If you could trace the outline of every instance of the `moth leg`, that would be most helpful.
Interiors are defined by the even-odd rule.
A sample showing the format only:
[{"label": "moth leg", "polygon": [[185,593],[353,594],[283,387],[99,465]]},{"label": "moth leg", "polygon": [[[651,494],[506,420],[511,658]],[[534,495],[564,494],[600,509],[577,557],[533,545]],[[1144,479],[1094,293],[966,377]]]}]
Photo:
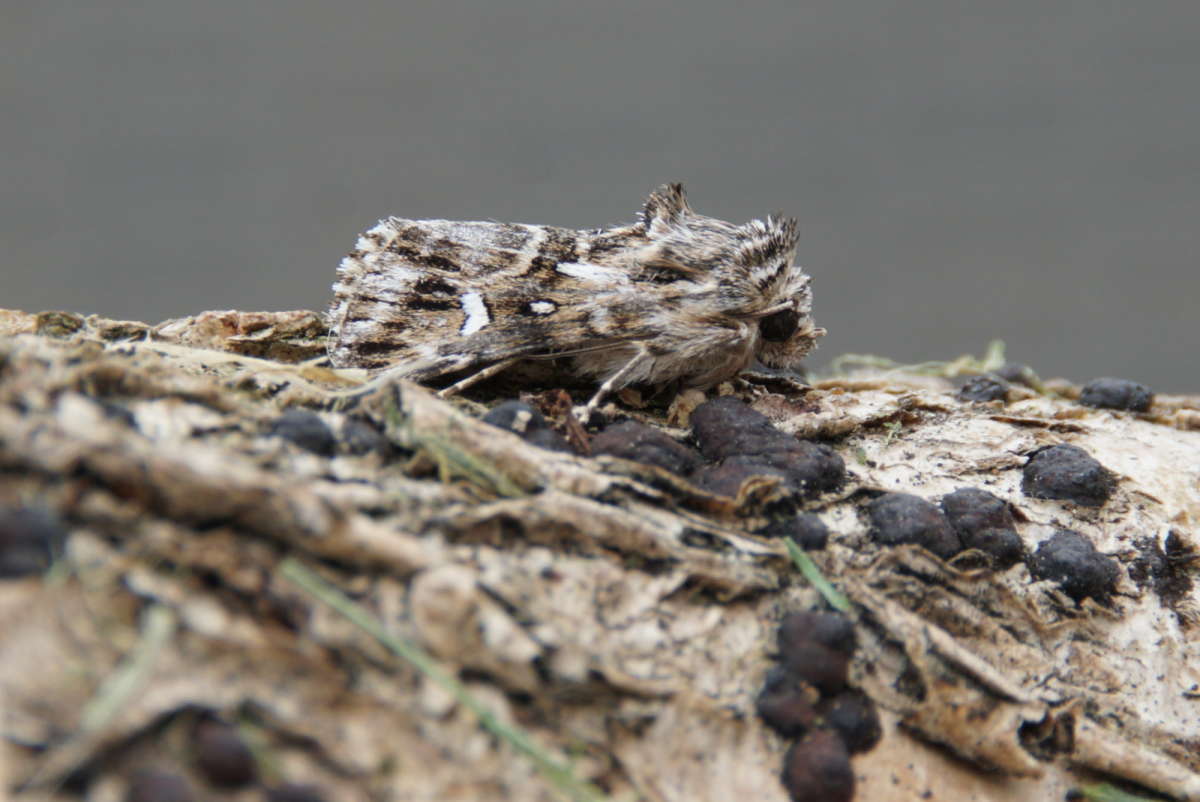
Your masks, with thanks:
[{"label": "moth leg", "polygon": [[444,399],[455,395],[475,384],[498,374],[520,361],[520,358],[509,358],[488,366],[462,379],[438,392],[437,396]]},{"label": "moth leg", "polygon": [[587,423],[591,416],[603,401],[614,389],[623,385],[626,379],[647,361],[652,358],[648,350],[642,347],[622,368],[604,382],[583,409],[583,423]]}]

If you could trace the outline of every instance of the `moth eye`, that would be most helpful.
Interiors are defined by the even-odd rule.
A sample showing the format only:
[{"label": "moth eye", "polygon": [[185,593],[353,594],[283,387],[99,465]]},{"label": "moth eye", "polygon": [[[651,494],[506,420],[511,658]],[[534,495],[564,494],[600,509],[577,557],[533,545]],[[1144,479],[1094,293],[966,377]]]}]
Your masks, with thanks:
[{"label": "moth eye", "polygon": [[759,324],[762,337],[769,342],[783,342],[789,339],[797,330],[800,316],[794,309],[784,309],[762,319]]}]

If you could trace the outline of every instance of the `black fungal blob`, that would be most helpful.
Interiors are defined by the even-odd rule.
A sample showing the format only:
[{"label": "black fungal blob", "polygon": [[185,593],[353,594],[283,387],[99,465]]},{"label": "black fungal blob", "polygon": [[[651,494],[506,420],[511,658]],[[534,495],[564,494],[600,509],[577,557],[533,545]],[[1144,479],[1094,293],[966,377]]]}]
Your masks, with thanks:
[{"label": "black fungal blob", "polygon": [[790,487],[807,496],[813,496],[840,487],[845,477],[844,461],[831,449],[820,444],[800,440],[775,428],[768,419],[739,400],[731,397],[720,397],[701,404],[691,415],[693,434],[703,456],[710,461],[723,461],[740,465],[768,466],[782,473]]},{"label": "black fungal blob", "polygon": [[52,513],[43,509],[21,507],[13,509],[0,509],[0,579],[12,579],[46,572],[54,558],[62,553],[68,533],[62,522]]},{"label": "black fungal blob", "polygon": [[1015,530],[1015,521],[1010,507],[1005,501],[984,490],[976,488],[962,488],[943,497],[941,507],[948,521],[959,537],[964,547],[978,549],[990,555],[996,568],[1006,568],[1018,562],[1022,555],[1022,540]]},{"label": "black fungal blob", "polygon": [[705,402],[695,409],[691,417],[693,434],[704,457],[710,460],[717,460],[736,455],[760,454],[786,450],[799,440],[776,429],[767,418],[738,399],[726,395]]},{"label": "black fungal blob", "polygon": [[855,780],[846,746],[838,735],[832,731],[817,729],[793,744],[786,754],[781,779],[784,786],[793,802],[849,802],[853,797]]},{"label": "black fungal blob", "polygon": [[1063,529],[1039,545],[1029,565],[1031,574],[1039,579],[1057,581],[1064,593],[1077,602],[1086,597],[1104,599],[1114,591],[1119,572],[1116,561],[1099,553],[1090,540],[1078,532]]},{"label": "black fungal blob", "polygon": [[873,539],[884,545],[917,544],[943,559],[947,559],[962,550],[962,543],[942,512],[935,505],[914,495],[902,493],[889,493],[869,503],[866,510],[871,523],[870,532]]},{"label": "black fungal blob", "polygon": [[810,513],[800,513],[786,519],[773,521],[758,533],[768,537],[789,537],[803,550],[821,550],[826,547],[830,533],[828,528],[816,514]]},{"label": "black fungal blob", "polygon": [[1003,529],[1015,529],[1015,521],[1010,508],[1006,502],[988,491],[977,488],[961,488],[944,496],[940,504],[952,527],[961,535],[972,533],[988,528]]},{"label": "black fungal blob", "polygon": [[310,452],[322,456],[328,457],[333,455],[336,449],[336,440],[331,430],[321,418],[309,410],[292,408],[287,410],[272,423],[270,433],[275,436],[281,437]]},{"label": "black fungal blob", "polygon": [[853,622],[845,616],[831,612],[805,611],[786,615],[780,623],[777,633],[780,666],[792,677],[829,695],[836,694],[845,688],[850,658],[857,644]]},{"label": "black fungal blob", "polygon": [[882,736],[882,728],[876,707],[869,697],[857,691],[846,691],[820,704],[818,710],[824,723],[840,735],[850,753],[855,754],[869,751],[878,743]]},{"label": "black fungal blob", "polygon": [[655,428],[633,421],[623,421],[609,426],[593,438],[591,445],[593,455],[605,454],[657,466],[677,475],[686,476],[701,465],[701,457],[696,451],[678,442]]},{"label": "black fungal blob", "polygon": [[777,632],[777,641],[780,652],[785,654],[800,644],[810,642],[816,643],[848,656],[852,654],[857,646],[857,638],[852,620],[846,616],[835,612],[813,611],[804,611],[788,614],[782,619]]},{"label": "black fungal blob", "polygon": [[972,534],[969,540],[964,537],[964,547],[980,550],[990,557],[992,567],[998,570],[1002,570],[1020,562],[1024,554],[1024,544],[1019,534],[1011,529],[988,528],[979,530]]},{"label": "black fungal blob", "polygon": [[312,785],[304,784],[289,783],[269,789],[266,793],[266,802],[325,802],[326,798],[320,788]]},{"label": "black fungal blob", "polygon": [[243,742],[235,728],[215,720],[205,720],[197,724],[193,737],[192,748],[196,768],[208,783],[216,787],[227,789],[241,788],[255,781],[258,774],[255,759],[249,747]]},{"label": "black fungal blob", "polygon": [[693,484],[711,493],[732,498],[736,497],[743,483],[748,479],[756,477],[778,477],[786,486],[791,487],[789,475],[784,471],[750,458],[738,458],[715,465],[705,466],[694,472],[689,478]]},{"label": "black fungal blob", "polygon": [[368,421],[356,418],[346,418],[341,427],[341,439],[346,451],[353,455],[361,455],[372,453],[387,455],[391,450],[389,441],[373,424]]},{"label": "black fungal blob", "polygon": [[807,497],[811,498],[836,489],[842,485],[845,475],[844,461],[828,446],[791,438],[794,444],[786,450],[757,455],[736,456],[729,459],[761,459],[771,466],[784,471],[792,487]]},{"label": "black fungal blob", "polygon": [[815,689],[782,667],[774,667],[766,676],[763,687],[756,701],[756,711],[766,724],[784,737],[794,737],[804,734],[813,726],[817,718],[815,706],[819,696]]},{"label": "black fungal blob", "polygon": [[790,648],[781,652],[780,663],[791,675],[815,687],[824,695],[834,695],[845,689],[849,667],[849,655],[812,641],[807,641],[795,644]]},{"label": "black fungal blob", "polygon": [[993,374],[982,374],[970,378],[959,390],[958,397],[962,400],[980,402],[985,402],[999,400],[1006,400],[1010,387],[1009,383],[1003,379]]},{"label": "black fungal blob", "polygon": [[185,778],[173,773],[162,770],[144,769],[138,771],[131,780],[124,798],[125,802],[192,802],[195,798]]},{"label": "black fungal blob", "polygon": [[569,453],[573,451],[565,438],[551,427],[540,411],[521,401],[506,401],[493,408],[482,418],[484,422],[515,433],[532,445],[549,450]]},{"label": "black fungal blob", "polygon": [[1079,403],[1091,407],[1144,412],[1149,409],[1153,401],[1154,394],[1147,386],[1128,380],[1106,377],[1092,380],[1082,388]]},{"label": "black fungal blob", "polygon": [[1039,449],[1032,454],[1023,471],[1022,492],[1037,498],[1065,500],[1087,506],[1102,506],[1110,496],[1115,486],[1115,476],[1084,450],[1076,446],[1063,444]]}]

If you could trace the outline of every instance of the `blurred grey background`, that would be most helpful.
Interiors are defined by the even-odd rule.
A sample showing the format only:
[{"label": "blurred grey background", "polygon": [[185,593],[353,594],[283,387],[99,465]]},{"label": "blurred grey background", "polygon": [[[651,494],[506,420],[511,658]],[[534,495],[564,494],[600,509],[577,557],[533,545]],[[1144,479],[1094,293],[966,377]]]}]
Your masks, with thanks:
[{"label": "blurred grey background", "polygon": [[1011,358],[1078,380],[1109,374],[1148,382],[1161,391],[1197,391],[1200,221],[1200,5],[1193,0],[1150,2],[1007,0],[1003,3],[921,2],[573,2],[525,0],[420,3],[209,0],[202,2],[7,0],[0,11],[0,144],[0,307],[75,310],[150,321],[212,309],[324,308],[336,264],[361,229],[385,215],[507,220],[587,228],[629,221],[652,187],[682,179],[697,211],[739,222],[778,210],[801,218],[800,261],[815,278],[815,318],[831,331],[813,361],[818,367],[840,352],[869,352],[909,361],[982,353],[989,338],[1004,338]]}]

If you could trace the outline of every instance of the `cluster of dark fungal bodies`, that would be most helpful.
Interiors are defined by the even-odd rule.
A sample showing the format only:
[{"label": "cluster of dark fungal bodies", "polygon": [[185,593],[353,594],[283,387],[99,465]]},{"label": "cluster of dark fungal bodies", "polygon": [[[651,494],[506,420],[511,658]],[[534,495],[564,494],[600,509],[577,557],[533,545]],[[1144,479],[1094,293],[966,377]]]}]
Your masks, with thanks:
[{"label": "cluster of dark fungal bodies", "polygon": [[795,739],[785,755],[782,782],[795,802],[846,802],[853,798],[854,778],[849,755],[871,750],[882,737],[881,725],[875,705],[865,694],[847,687],[849,663],[857,644],[853,621],[835,612],[805,611],[786,615],[778,628],[778,662],[768,674],[756,702],[756,710],[764,722],[782,736]]},{"label": "cluster of dark fungal bodies", "polygon": [[[717,495],[735,497],[746,480],[753,477],[776,477],[784,489],[801,498],[812,498],[842,486],[847,475],[842,458],[826,445],[797,439],[775,428],[766,417],[734,397],[716,397],[696,408],[691,416],[693,448],[648,425],[629,420],[612,423],[593,437],[589,445],[591,454],[613,456],[651,465],[685,478],[697,487]],[[495,406],[483,420],[519,434],[529,443],[556,450],[572,451],[566,439],[552,429],[542,414],[524,402],[512,401]],[[824,549],[829,531],[816,515],[802,513],[769,521],[759,534],[778,537],[790,536],[805,549]]]},{"label": "cluster of dark fungal bodies", "polygon": [[[768,726],[793,742],[786,755],[781,778],[792,800],[851,800],[855,781],[849,756],[872,749],[881,736],[879,718],[869,697],[847,686],[847,671],[856,643],[852,620],[833,612],[797,612],[784,617],[778,632],[778,659],[756,701],[757,713]],[[917,544],[946,561],[969,549],[984,555],[994,570],[1004,570],[1024,560],[1034,578],[1051,581],[1077,603],[1089,597],[1103,602],[1114,592],[1120,571],[1115,560],[1100,553],[1084,534],[1062,528],[1028,554],[1016,525],[1022,514],[1008,502],[981,488],[964,487],[941,497],[938,504],[908,493],[866,491],[871,500],[860,508],[870,537],[882,545]],[[743,482],[750,477],[777,477],[782,485],[807,500],[843,486],[847,475],[842,459],[826,445],[800,440],[775,428],[767,418],[734,397],[719,397],[697,407],[691,415],[693,448],[634,420],[613,423],[591,440],[592,454],[607,454],[653,465],[689,479],[694,484],[719,495],[736,496]],[[1116,486],[1116,476],[1080,447],[1054,444],[1031,453],[1023,469],[1022,492],[1030,497],[1062,500],[1090,508],[1105,504]],[[536,409],[520,402],[508,402],[493,409],[485,419],[545,448],[573,450]],[[761,536],[790,536],[806,550],[824,549],[830,532],[817,514],[796,511],[757,530]],[[1094,384],[1109,402],[1094,406],[1118,407],[1121,399],[1140,401],[1143,393],[1111,379]]]},{"label": "cluster of dark fungal bodies", "polygon": [[[946,560],[970,548],[986,554],[993,568],[1003,571],[1025,558],[1032,577],[1056,581],[1063,592],[1077,602],[1088,596],[1101,601],[1113,593],[1119,574],[1116,561],[1098,552],[1088,538],[1075,530],[1061,529],[1040,544],[1032,555],[1026,555],[1022,539],[1017,533],[1013,506],[984,489],[967,487],[942,496],[940,506],[910,493],[885,493],[865,506],[871,538],[883,545],[916,544]],[[1022,492],[1036,498],[1065,500],[1084,506],[1101,506],[1115,488],[1115,476],[1081,448],[1070,445],[1054,445],[1033,452],[1023,468]]]},{"label": "cluster of dark fungal bodies", "polygon": [[[695,485],[718,495],[736,496],[746,478],[776,476],[784,487],[809,500],[843,485],[847,474],[842,459],[828,446],[798,439],[775,428],[767,418],[734,397],[725,396],[704,403],[692,413],[693,449],[652,427],[632,421],[614,422],[591,440],[592,455],[606,454],[653,465],[689,479]],[[1099,553],[1083,534],[1062,528],[1029,556],[1017,531],[1013,506],[984,489],[965,487],[941,497],[940,505],[908,493],[878,493],[862,508],[871,538],[882,545],[917,544],[945,560],[971,548],[987,555],[993,568],[1001,571],[1025,559],[1034,578],[1056,580],[1067,595],[1078,601],[1088,596],[1101,600],[1112,594],[1119,572],[1115,561]],[[1062,444],[1041,448],[1030,455],[1023,470],[1022,491],[1034,498],[1065,500],[1082,506],[1101,506],[1109,497],[1117,484],[1114,474],[1078,446]],[[529,443],[566,452],[573,449],[534,407],[512,400],[496,407],[484,417],[487,422],[520,433]],[[777,537],[790,536],[805,550],[824,549],[830,532],[817,514],[799,512],[770,520],[757,534]]]},{"label": "cluster of dark fungal bodies", "polygon": [[[1153,402],[1154,393],[1145,385],[1125,379],[1102,377],[1090,381],[1082,387],[1078,400],[1081,405],[1102,409],[1109,409],[1136,412],[1148,412]],[[995,371],[969,377],[959,388],[958,396],[961,400],[981,402],[1007,400],[1013,384],[1036,387],[1038,383],[1032,370],[1023,365],[1009,364]]]}]

